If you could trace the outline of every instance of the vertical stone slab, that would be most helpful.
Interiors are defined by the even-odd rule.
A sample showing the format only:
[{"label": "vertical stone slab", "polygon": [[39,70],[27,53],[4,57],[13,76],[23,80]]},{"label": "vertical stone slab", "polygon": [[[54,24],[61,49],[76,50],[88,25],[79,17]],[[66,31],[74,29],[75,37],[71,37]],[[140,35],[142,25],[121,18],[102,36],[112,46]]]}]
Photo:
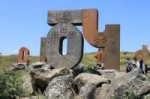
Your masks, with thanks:
[{"label": "vertical stone slab", "polygon": [[46,54],[45,56],[46,52],[46,39],[48,38],[44,37],[41,37],[41,41],[40,52],[40,61],[41,61],[45,62],[46,60]]},{"label": "vertical stone slab", "polygon": [[144,60],[144,61],[148,59],[149,53],[149,51],[147,45],[143,45],[141,50],[138,50],[135,54],[135,56],[136,58]]},{"label": "vertical stone slab", "polygon": [[[71,11],[65,10],[67,11],[49,11],[48,14],[48,24],[52,26],[54,25],[54,26],[49,32],[47,36],[46,53],[46,58],[48,63],[49,63],[56,68],[66,67],[68,68],[72,68],[80,63],[81,60],[83,55],[83,38],[81,32],[73,25],[81,25],[81,11],[75,10],[76,11]],[[64,39],[67,39],[67,54],[65,55],[64,56],[62,50],[63,46],[63,43]]]},{"label": "vertical stone slab", "polygon": [[18,63],[25,64],[29,65],[27,64],[29,64],[29,59],[28,58],[30,57],[28,57],[30,53],[29,49],[25,48],[27,47],[22,47],[21,49],[20,47],[18,58]]},{"label": "vertical stone slab", "polygon": [[118,25],[106,25],[106,30],[105,28],[104,34],[106,34],[107,39],[108,37],[105,47],[104,59],[102,60],[104,60],[104,64],[106,69],[111,69],[120,70],[120,26]]},{"label": "vertical stone slab", "polygon": [[104,65],[106,69],[114,69],[119,70],[120,68],[120,25],[106,25],[105,27],[105,31],[103,32],[98,32],[98,20],[97,16],[98,12],[96,9],[90,9],[88,10],[83,10],[82,13],[83,30],[83,34],[85,38],[88,42],[90,44],[95,47],[99,48],[104,47],[105,49],[104,53],[105,52],[104,56],[102,60],[104,61]]}]

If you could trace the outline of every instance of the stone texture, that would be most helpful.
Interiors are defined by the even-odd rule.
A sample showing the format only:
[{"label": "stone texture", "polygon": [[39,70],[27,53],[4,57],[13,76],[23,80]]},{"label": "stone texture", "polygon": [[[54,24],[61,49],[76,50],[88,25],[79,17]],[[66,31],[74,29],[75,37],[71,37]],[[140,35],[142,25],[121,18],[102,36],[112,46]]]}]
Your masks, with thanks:
[{"label": "stone texture", "polygon": [[81,97],[81,99],[93,99],[94,89],[95,91],[96,86],[93,84],[89,83],[81,87],[79,94],[78,98],[79,97]]},{"label": "stone texture", "polygon": [[78,86],[79,91],[81,87],[85,85],[90,83],[91,84],[95,85],[95,86],[99,84],[108,83],[110,83],[110,81],[106,78],[105,77],[94,74],[86,73],[82,73],[78,75],[75,79],[76,82]]},{"label": "stone texture", "polygon": [[14,71],[21,70],[22,70],[26,69],[27,65],[26,63],[18,63],[16,64],[14,63],[12,68],[10,70]]},{"label": "stone texture", "polygon": [[40,60],[41,62],[45,62],[46,60],[46,54],[45,56],[46,52],[46,37],[41,37],[41,41],[40,52]]},{"label": "stone texture", "polygon": [[40,71],[42,71],[43,68],[47,70],[51,69],[50,68],[50,64],[46,64],[45,62],[36,62],[32,63],[32,64],[28,66],[28,70],[30,73],[34,73]]},{"label": "stone texture", "polygon": [[54,78],[49,84],[44,93],[48,98],[49,99],[73,99],[74,95],[74,93],[73,86],[74,82],[72,77],[68,75],[63,75],[65,76],[59,76]]},{"label": "stone texture", "polygon": [[59,11],[49,10],[48,13],[48,24],[53,26],[54,25],[58,23],[68,23],[68,22],[73,24],[76,25],[81,25],[82,21],[81,13],[82,15],[82,10],[69,10]]},{"label": "stone texture", "polygon": [[143,45],[141,50],[138,50],[135,54],[135,56],[136,58],[146,60],[147,59],[149,55],[149,51],[147,45]]},{"label": "stone texture", "polygon": [[142,97],[146,94],[150,92],[150,83],[148,79],[145,75],[141,74],[140,75],[138,70],[134,70],[132,71],[131,72],[131,73],[126,74],[119,78],[115,80],[116,82],[114,86],[114,97],[118,99],[126,99],[127,95],[125,94],[129,93],[127,94],[131,94],[131,92],[133,93],[135,98],[137,99],[141,99],[141,97]]},{"label": "stone texture", "polygon": [[111,95],[110,92],[111,87],[112,89],[111,84],[103,84],[101,88],[97,88],[95,91],[94,95],[94,99],[111,99],[110,96]]},{"label": "stone texture", "polygon": [[100,32],[100,34],[97,29],[98,25],[97,24],[98,19],[97,16],[98,11],[95,9],[89,9],[87,10],[83,10],[82,14],[83,26],[83,34],[86,40],[93,46],[98,48],[103,47],[105,48],[104,53],[105,51],[102,61],[103,62],[106,69],[113,69],[120,70],[120,25],[108,25],[104,26],[106,27],[104,32]]},{"label": "stone texture", "polygon": [[[76,20],[76,17],[71,17],[73,15],[75,15],[71,13],[70,16],[66,16],[67,13],[67,15],[70,13],[68,12],[58,11],[58,13],[54,11],[54,12],[49,11],[48,21],[51,24],[57,23],[49,32],[47,36],[46,53],[46,58],[48,63],[52,64],[55,68],[59,68],[63,67],[72,68],[80,63],[81,59],[83,55],[83,38],[81,32],[73,25],[70,23],[74,20]],[[62,50],[63,46],[63,40],[66,39],[67,39],[67,54],[65,55],[64,56]],[[56,21],[57,17],[59,17],[58,20],[60,19],[62,21]],[[56,18],[53,16],[57,16]],[[69,19],[71,18],[72,20]],[[50,20],[51,18],[51,22]]]},{"label": "stone texture", "polygon": [[23,90],[24,88],[25,93],[30,94],[32,94],[34,90],[33,87],[32,83],[32,79],[29,73],[27,72],[22,78],[22,83],[23,81],[22,86]]},{"label": "stone texture", "polygon": [[65,68],[61,68],[59,69],[47,70],[39,72],[37,72],[33,74],[32,73],[32,78],[35,83],[38,88],[39,86],[39,89],[44,90],[45,90],[48,85],[52,79],[58,76],[63,75],[71,74],[69,69]]},{"label": "stone texture", "polygon": [[28,65],[29,64],[29,60],[28,57],[30,53],[29,49],[25,48],[27,47],[23,47],[19,49],[18,62],[19,63],[26,63]]}]

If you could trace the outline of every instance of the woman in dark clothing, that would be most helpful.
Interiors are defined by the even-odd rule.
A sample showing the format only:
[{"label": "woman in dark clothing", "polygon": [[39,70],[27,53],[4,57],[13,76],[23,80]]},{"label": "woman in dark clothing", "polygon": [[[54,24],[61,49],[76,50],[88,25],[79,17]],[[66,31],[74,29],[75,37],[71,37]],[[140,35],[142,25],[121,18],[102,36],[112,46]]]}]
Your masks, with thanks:
[{"label": "woman in dark clothing", "polygon": [[140,72],[143,73],[144,73],[144,67],[143,60],[140,60]]}]

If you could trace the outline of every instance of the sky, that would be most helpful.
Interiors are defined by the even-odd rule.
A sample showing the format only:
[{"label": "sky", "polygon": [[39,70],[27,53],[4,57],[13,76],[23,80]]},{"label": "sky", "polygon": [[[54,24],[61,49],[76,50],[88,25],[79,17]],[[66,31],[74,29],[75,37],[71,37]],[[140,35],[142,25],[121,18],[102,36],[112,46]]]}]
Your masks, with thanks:
[{"label": "sky", "polygon": [[[108,24],[120,24],[120,51],[129,51],[134,52],[140,49],[141,49],[142,45],[145,44],[150,48],[150,13],[150,0],[0,0],[0,52],[3,54],[14,54],[18,53],[19,49],[22,47],[26,47],[30,50],[30,54],[33,55],[39,55],[40,51],[40,41],[41,37],[46,37],[46,36],[51,28],[52,27],[47,24],[47,16],[48,10],[61,10],[92,9],[98,9],[99,13],[98,31],[102,32],[103,31],[105,30],[105,25]],[[88,44],[85,39],[84,44],[84,53],[94,52],[98,50],[89,44]]]}]

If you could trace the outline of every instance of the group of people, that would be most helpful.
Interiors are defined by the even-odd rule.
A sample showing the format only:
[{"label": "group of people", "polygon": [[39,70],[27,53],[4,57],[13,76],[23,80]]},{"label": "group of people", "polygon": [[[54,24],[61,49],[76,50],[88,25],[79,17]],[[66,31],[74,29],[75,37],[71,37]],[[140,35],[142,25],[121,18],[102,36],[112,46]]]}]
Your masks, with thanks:
[{"label": "group of people", "polygon": [[144,63],[142,59],[137,59],[135,56],[131,61],[131,59],[127,57],[126,60],[125,64],[126,68],[126,72],[128,73],[129,72],[133,69],[138,68],[140,73],[141,73],[145,74],[147,71],[146,67],[147,69],[147,65],[145,64]]}]

